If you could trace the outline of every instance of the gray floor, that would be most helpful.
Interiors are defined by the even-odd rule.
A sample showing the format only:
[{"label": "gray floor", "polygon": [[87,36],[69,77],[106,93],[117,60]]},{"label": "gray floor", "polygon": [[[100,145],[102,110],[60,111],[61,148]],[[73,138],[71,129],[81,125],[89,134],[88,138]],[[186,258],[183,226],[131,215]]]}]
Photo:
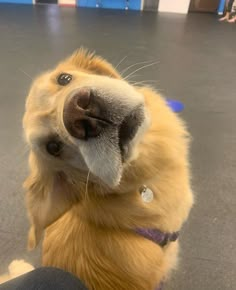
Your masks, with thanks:
[{"label": "gray floor", "polygon": [[187,121],[193,137],[193,144],[192,148],[193,186],[196,193],[196,204],[181,236],[182,249],[179,269],[174,274],[172,278],[166,285],[165,290],[236,289],[236,236],[235,232],[236,210],[235,190],[236,186],[236,136],[235,132],[236,118],[235,72],[236,68],[236,26],[217,22],[216,16],[204,14],[193,14],[186,16],[167,14],[142,14],[130,12],[87,10],[75,10],[71,8],[59,9],[55,6],[28,6],[0,5],[0,272],[4,271],[12,258],[25,258],[37,265],[39,264],[39,251],[28,254],[25,248],[26,243],[27,221],[23,204],[22,182],[26,174],[26,162],[27,152],[22,137],[21,120],[24,108],[24,101],[32,77],[51,66],[78,47],[82,45],[96,50],[107,58],[115,65],[126,56],[126,60],[119,66],[121,70],[134,63],[145,61],[160,61],[156,65],[142,70],[134,74],[131,80],[136,81],[144,80],[152,84],[166,95],[183,101],[186,106],[183,116]]}]

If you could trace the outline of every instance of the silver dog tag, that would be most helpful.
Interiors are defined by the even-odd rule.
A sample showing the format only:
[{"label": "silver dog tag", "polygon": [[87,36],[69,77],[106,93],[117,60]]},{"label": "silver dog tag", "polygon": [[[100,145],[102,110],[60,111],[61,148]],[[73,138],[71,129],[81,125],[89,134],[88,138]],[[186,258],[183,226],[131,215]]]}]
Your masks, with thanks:
[{"label": "silver dog tag", "polygon": [[153,191],[149,188],[145,186],[143,186],[141,193],[142,200],[146,203],[148,203],[152,202],[152,201],[154,197]]}]

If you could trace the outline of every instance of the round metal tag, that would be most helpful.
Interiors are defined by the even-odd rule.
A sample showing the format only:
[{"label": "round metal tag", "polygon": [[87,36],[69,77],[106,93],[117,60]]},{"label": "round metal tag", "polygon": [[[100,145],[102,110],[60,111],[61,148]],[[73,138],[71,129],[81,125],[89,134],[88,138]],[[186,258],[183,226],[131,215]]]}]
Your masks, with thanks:
[{"label": "round metal tag", "polygon": [[152,201],[154,197],[153,191],[149,188],[145,186],[144,187],[141,192],[141,195],[142,199],[145,203],[149,203],[152,202]]}]

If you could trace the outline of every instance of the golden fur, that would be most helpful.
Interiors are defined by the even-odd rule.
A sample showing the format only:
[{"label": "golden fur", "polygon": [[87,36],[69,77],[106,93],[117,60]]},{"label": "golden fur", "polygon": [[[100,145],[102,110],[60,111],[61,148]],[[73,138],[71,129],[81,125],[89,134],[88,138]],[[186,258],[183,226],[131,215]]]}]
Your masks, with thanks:
[{"label": "golden fur", "polygon": [[[190,183],[188,156],[189,137],[184,124],[176,114],[172,112],[160,95],[149,87],[135,87],[135,90],[142,94],[145,100],[145,106],[149,112],[151,120],[150,126],[136,147],[132,159],[125,164],[120,184],[114,188],[107,188],[104,184],[96,183],[90,180],[89,172],[82,172],[66,164],[60,160],[48,158],[33,146],[33,142],[28,135],[43,134],[55,126],[60,135],[64,134],[56,120],[58,116],[55,108],[62,106],[61,99],[66,93],[67,88],[60,89],[54,80],[56,75],[60,72],[72,71],[77,77],[74,84],[94,75],[100,75],[122,80],[121,76],[111,65],[101,58],[80,50],[61,63],[52,71],[48,72],[37,78],[30,92],[26,105],[26,112],[24,118],[24,129],[26,133],[26,139],[30,146],[30,173],[24,185],[26,192],[26,200],[31,226],[29,237],[29,248],[35,248],[45,228],[42,260],[43,266],[53,266],[67,270],[80,277],[89,289],[104,290],[154,290],[159,283],[167,278],[169,272],[175,266],[178,249],[178,242],[172,242],[163,248],[152,242],[134,233],[133,229],[137,227],[157,228],[165,232],[178,231],[188,216],[193,201]],[[145,183],[154,193],[154,200],[150,203],[144,203],[140,197],[139,188]],[[55,179],[60,180],[56,192],[52,193]],[[58,171],[63,172],[64,176],[57,176]]]}]

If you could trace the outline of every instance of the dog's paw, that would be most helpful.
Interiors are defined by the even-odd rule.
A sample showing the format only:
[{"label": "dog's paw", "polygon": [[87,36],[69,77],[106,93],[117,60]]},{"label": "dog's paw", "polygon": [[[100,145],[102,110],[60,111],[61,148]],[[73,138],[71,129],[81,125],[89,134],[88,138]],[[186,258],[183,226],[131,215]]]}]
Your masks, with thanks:
[{"label": "dog's paw", "polygon": [[9,272],[9,276],[10,274],[11,278],[14,278],[31,271],[34,270],[34,267],[30,264],[26,262],[23,260],[13,260],[8,267]]}]

